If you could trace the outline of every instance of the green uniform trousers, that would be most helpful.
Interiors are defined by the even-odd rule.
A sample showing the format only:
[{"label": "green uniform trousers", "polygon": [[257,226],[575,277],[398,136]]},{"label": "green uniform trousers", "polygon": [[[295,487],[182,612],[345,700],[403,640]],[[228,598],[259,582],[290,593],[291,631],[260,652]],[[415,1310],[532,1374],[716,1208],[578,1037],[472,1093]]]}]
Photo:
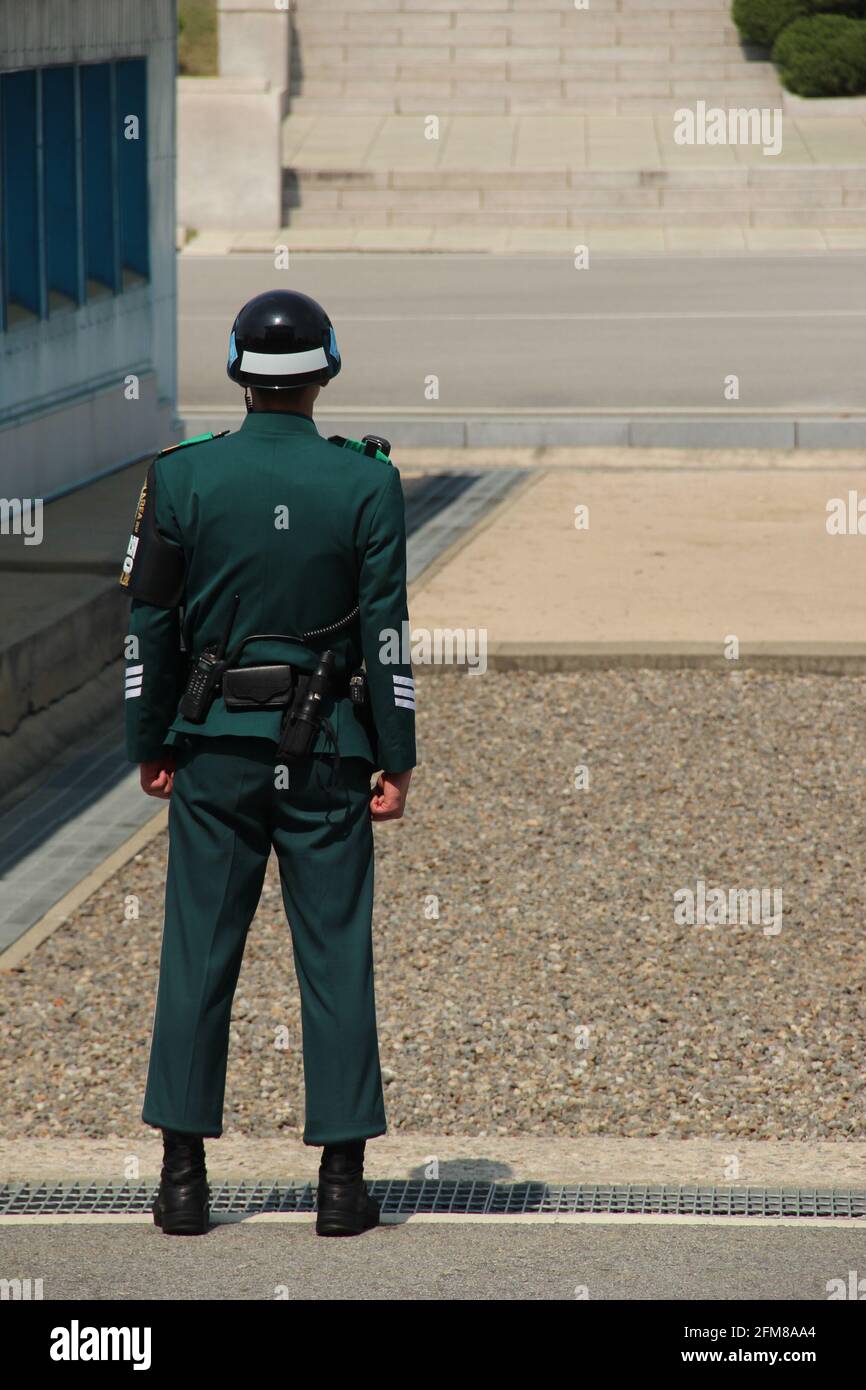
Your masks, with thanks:
[{"label": "green uniform trousers", "polygon": [[258,905],[271,846],[276,850],[300,990],[306,1099],[305,1143],[316,1145],[371,1137],[386,1132],[375,1011],[371,929],[373,893],[373,838],[369,810],[371,766],[362,758],[343,759],[332,785],[333,759],[317,757],[291,773],[287,790],[275,787],[275,745],[267,740],[236,737],[198,737],[176,748],[177,766],[169,813],[169,855],[160,975],[142,1120],[149,1125],[208,1136],[221,1134],[231,1009],[248,929]]}]

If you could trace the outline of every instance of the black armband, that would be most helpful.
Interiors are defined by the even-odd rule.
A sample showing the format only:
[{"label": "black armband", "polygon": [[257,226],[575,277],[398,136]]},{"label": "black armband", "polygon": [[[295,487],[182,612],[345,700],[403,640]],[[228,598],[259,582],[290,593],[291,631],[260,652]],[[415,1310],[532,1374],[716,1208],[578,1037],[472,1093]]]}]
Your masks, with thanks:
[{"label": "black armband", "polygon": [[154,466],[151,465],[141,492],[119,583],[134,597],[158,607],[172,608],[179,606],[182,600],[185,576],[185,557],[182,547],[165,539],[158,530],[155,517],[156,501],[156,480]]}]

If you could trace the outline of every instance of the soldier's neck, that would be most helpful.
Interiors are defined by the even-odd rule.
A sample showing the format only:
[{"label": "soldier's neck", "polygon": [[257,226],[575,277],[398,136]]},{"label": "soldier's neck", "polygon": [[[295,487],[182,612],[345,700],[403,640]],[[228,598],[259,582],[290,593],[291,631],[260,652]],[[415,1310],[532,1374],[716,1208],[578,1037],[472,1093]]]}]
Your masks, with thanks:
[{"label": "soldier's neck", "polygon": [[303,388],[289,392],[262,392],[255,389],[250,391],[252,412],[284,413],[312,418],[314,404],[319,392],[319,387],[314,386],[309,388]]}]

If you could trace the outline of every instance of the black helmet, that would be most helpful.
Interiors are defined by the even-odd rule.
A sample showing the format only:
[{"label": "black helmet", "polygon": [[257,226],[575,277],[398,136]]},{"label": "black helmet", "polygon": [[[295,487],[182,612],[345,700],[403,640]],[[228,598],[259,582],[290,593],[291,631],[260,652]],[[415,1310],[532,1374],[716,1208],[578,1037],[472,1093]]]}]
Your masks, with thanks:
[{"label": "black helmet", "polygon": [[292,389],[314,383],[325,383],[340,372],[341,361],[332,324],[324,309],[313,299],[299,292],[276,290],[263,293],[250,300],[237,314],[230,337],[227,371],[229,378],[240,385],[276,390]]}]

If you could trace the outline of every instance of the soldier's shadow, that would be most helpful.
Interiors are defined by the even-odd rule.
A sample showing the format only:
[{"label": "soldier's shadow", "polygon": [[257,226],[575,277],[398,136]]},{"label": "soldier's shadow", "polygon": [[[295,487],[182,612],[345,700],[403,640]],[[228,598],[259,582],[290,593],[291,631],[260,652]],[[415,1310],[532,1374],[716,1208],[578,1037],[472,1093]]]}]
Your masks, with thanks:
[{"label": "soldier's shadow", "polygon": [[411,1169],[407,1180],[394,1180],[385,1190],[376,1184],[374,1191],[377,1197],[386,1197],[381,1223],[383,1227],[404,1225],[421,1216],[466,1216],[470,1214],[484,1214],[490,1194],[495,1184],[512,1178],[514,1169],[508,1164],[485,1156],[455,1158],[441,1161],[432,1156]]},{"label": "soldier's shadow", "polygon": [[409,1180],[413,1182],[464,1182],[475,1181],[485,1183],[489,1183],[513,1177],[513,1166],[498,1160],[482,1157],[466,1157],[436,1162],[431,1160],[410,1170]]}]

